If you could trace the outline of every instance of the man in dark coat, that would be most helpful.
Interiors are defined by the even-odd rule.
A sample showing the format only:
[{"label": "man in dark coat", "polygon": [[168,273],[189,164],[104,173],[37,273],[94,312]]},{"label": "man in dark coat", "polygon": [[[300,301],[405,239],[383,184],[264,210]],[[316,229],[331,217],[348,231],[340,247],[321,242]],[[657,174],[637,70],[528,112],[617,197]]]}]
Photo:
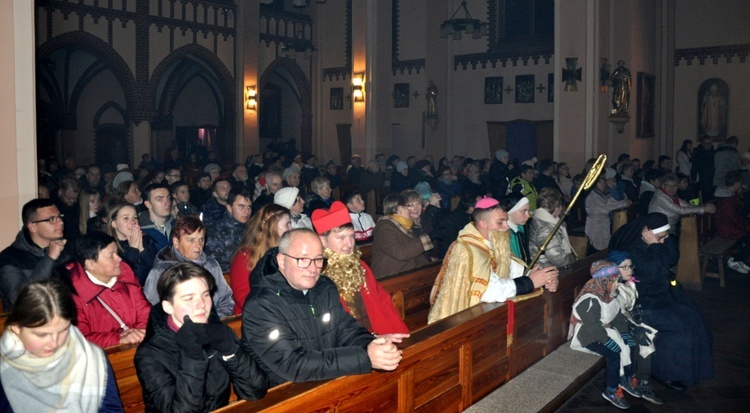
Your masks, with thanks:
[{"label": "man in dark coat", "polygon": [[507,192],[510,178],[509,154],[506,150],[500,149],[495,154],[496,159],[492,162],[489,173],[490,183],[490,191],[495,198],[500,199],[504,198]]},{"label": "man in dark coat", "polygon": [[26,284],[48,278],[54,274],[58,266],[65,263],[71,256],[65,249],[66,241],[63,237],[64,222],[58,209],[50,199],[34,199],[25,204],[22,209],[23,228],[19,231],[14,242],[0,253],[0,293],[4,312],[10,312],[18,294]]},{"label": "man in dark coat", "polygon": [[389,338],[382,337],[378,338],[372,335],[345,311],[340,301],[337,286],[329,279],[320,275],[324,260],[322,244],[317,234],[309,229],[293,229],[283,235],[277,248],[270,249],[257,264],[251,275],[251,292],[245,304],[242,316],[242,343],[246,350],[251,353],[267,373],[272,386],[288,381],[299,382],[330,379],[351,374],[363,374],[375,369],[391,371],[396,369],[401,359],[401,353]]},{"label": "man in dark coat", "polygon": [[696,149],[692,158],[691,182],[697,182],[703,197],[703,202],[708,202],[714,198],[714,192],[715,188],[713,182],[715,173],[714,156],[715,149],[712,144],[712,138],[708,136],[704,136],[701,140],[701,144]]},{"label": "man in dark coat", "polygon": [[477,196],[469,191],[462,194],[460,203],[456,209],[442,219],[434,231],[433,243],[435,247],[433,256],[444,257],[450,246],[458,237],[459,232],[471,221],[471,216],[477,201]]}]

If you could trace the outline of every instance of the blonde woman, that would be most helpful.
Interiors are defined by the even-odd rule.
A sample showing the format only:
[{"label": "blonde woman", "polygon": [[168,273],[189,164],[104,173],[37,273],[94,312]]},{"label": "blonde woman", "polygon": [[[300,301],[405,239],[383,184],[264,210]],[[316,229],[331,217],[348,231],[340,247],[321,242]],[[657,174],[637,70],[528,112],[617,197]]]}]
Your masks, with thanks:
[{"label": "blonde woman", "polygon": [[285,207],[272,203],[262,207],[256,214],[252,215],[247,225],[247,229],[232,260],[230,271],[231,286],[235,305],[233,314],[241,314],[246,298],[250,292],[250,274],[261,257],[271,248],[277,246],[282,235],[291,228],[290,211]]},{"label": "blonde woman", "polygon": [[[82,188],[79,196],[80,214],[79,227],[81,235],[86,235],[88,228],[89,220],[96,217],[102,205],[100,195],[97,191],[89,188]],[[96,221],[92,221],[93,224]]]}]

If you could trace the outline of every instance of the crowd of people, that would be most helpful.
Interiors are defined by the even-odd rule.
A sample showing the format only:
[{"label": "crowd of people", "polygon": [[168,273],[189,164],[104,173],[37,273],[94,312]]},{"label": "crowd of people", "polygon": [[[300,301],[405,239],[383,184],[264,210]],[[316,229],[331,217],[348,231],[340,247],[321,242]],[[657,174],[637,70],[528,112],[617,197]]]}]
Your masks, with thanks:
[{"label": "crowd of people", "polygon": [[[80,404],[82,410],[116,411],[122,409],[106,358],[100,349],[124,344],[139,345],[134,361],[147,410],[209,411],[228,403],[230,383],[239,397],[250,401],[262,397],[270,385],[397,369],[402,355],[397,347],[410,333],[378,279],[443,260],[430,297],[429,324],[482,302],[502,302],[516,296],[557,291],[559,270],[579,259],[564,224],[552,234],[571,198],[576,195],[595,160],[589,160],[578,175],[571,175],[571,166],[548,159],[519,162],[501,148],[492,159],[408,157],[377,155],[365,165],[356,154],[347,165],[319,164],[315,155],[297,153],[290,144],[248,158],[245,163],[223,165],[197,142],[184,159],[177,145],[169,148],[161,166],[146,154],[136,169],[124,164],[111,169],[93,164],[81,169],[69,158],[62,169],[52,160],[39,182],[39,198],[27,202],[22,209],[23,226],[12,245],[0,252],[0,295],[8,324],[0,342],[0,405],[20,411],[29,395],[48,408]],[[608,261],[594,263],[591,281],[582,289],[573,309],[570,331],[573,348],[600,354],[607,359],[605,398],[622,409],[629,406],[621,391],[660,404],[650,384],[652,376],[677,389],[713,376],[710,335],[696,304],[681,289],[670,270],[678,259],[679,216],[687,214],[716,214],[717,235],[738,240],[738,248],[728,265],[740,273],[750,273],[750,222],[742,188],[748,184],[749,155],[740,156],[734,136],[715,149],[707,136],[695,150],[688,140],[676,154],[676,172],[668,155],[642,164],[625,153],[601,173],[593,187],[583,192],[589,253],[609,249]],[[612,211],[633,205],[640,217],[611,235]],[[240,340],[220,318],[241,314],[243,335]],[[370,191],[383,195],[381,211],[366,211],[365,200]],[[35,375],[41,371],[67,384],[51,385]],[[361,260],[360,245],[371,244],[371,260]]]}]

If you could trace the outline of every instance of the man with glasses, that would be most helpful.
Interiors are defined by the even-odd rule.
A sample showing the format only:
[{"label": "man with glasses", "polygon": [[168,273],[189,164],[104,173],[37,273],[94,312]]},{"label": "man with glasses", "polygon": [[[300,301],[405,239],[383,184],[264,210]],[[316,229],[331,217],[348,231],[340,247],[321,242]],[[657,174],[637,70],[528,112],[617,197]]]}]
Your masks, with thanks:
[{"label": "man with glasses", "polygon": [[165,174],[165,178],[167,182],[168,186],[170,186],[176,182],[181,181],[182,177],[181,172],[179,169],[174,168],[170,168],[166,170]]},{"label": "man with glasses", "polygon": [[346,375],[368,373],[373,369],[391,371],[396,369],[401,359],[401,353],[390,338],[373,336],[343,309],[335,283],[326,277],[319,277],[325,262],[322,244],[317,234],[309,229],[293,229],[283,234],[278,247],[268,251],[256,266],[250,279],[252,289],[244,306],[242,318],[242,343],[268,374],[271,387],[287,381],[299,382],[331,379]]},{"label": "man with glasses", "polygon": [[250,217],[252,201],[252,196],[248,191],[244,190],[236,191],[233,188],[229,193],[225,212],[221,218],[206,224],[206,229],[207,239],[205,249],[206,253],[217,261],[221,268],[222,272],[230,272],[231,259],[238,246],[241,241],[246,229],[246,225]]},{"label": "man with glasses", "polygon": [[23,227],[12,244],[0,253],[0,297],[2,298],[3,312],[10,311],[19,292],[28,283],[48,278],[56,271],[56,267],[70,259],[70,254],[65,250],[66,240],[63,236],[63,218],[58,209],[50,199],[34,199],[25,204],[22,209],[22,215]]}]

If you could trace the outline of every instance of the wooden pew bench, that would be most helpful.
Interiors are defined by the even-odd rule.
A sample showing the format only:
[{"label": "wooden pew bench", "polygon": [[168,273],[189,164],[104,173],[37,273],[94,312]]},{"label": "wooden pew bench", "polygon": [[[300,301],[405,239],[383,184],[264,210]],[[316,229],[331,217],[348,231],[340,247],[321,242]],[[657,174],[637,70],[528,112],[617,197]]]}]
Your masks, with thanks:
[{"label": "wooden pew bench", "polygon": [[[711,240],[700,247],[699,253],[701,261],[701,273],[702,279],[706,277],[718,278],[721,287],[725,287],[724,266],[724,259],[730,255],[736,246],[737,241],[718,237]],[[710,272],[707,271],[708,262],[712,260],[716,260],[718,267],[718,273]]]},{"label": "wooden pew bench", "polygon": [[483,303],[413,332],[399,347],[403,350],[403,360],[395,372],[376,372],[324,381],[283,384],[274,388],[260,401],[237,401],[217,411],[221,412],[247,411],[260,412],[353,412],[368,411],[391,412],[408,412],[462,411],[566,342],[568,325],[573,299],[585,282],[590,279],[589,268],[594,260],[603,258],[605,253],[601,252],[575,264],[561,273],[560,287],[556,293],[546,293],[512,303]]},{"label": "wooden pew bench", "polygon": [[379,280],[382,287],[391,294],[394,303],[401,313],[404,320],[410,331],[426,326],[430,307],[429,300],[430,293],[435,279],[441,268],[442,261],[438,261],[416,269],[411,271],[390,276]]}]

